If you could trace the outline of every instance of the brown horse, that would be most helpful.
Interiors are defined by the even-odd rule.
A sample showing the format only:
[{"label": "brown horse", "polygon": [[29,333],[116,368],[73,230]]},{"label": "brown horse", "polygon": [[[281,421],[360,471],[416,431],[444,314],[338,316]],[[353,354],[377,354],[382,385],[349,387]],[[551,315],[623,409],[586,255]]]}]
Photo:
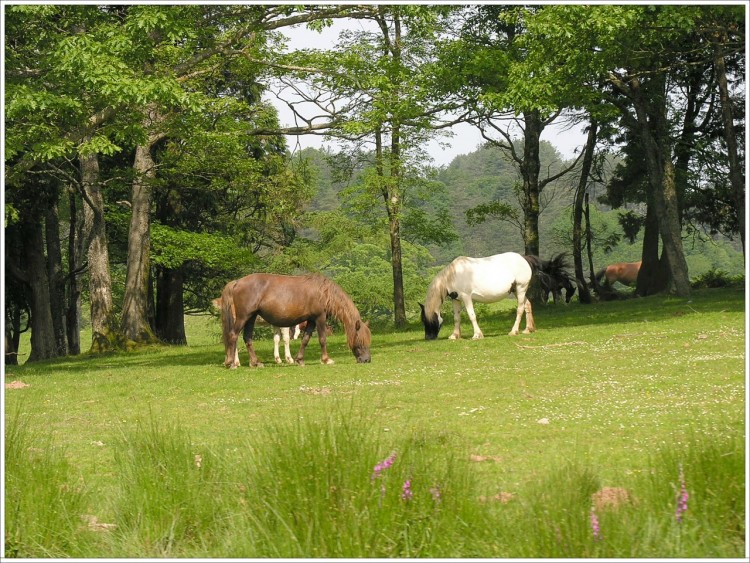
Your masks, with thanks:
[{"label": "brown horse", "polygon": [[326,320],[329,315],[335,317],[344,325],[348,344],[358,363],[369,363],[371,359],[369,348],[371,341],[371,334],[368,326],[361,320],[359,312],[351,299],[338,284],[323,276],[316,274],[293,276],[258,273],[228,283],[222,292],[222,320],[225,349],[225,364],[231,368],[238,368],[237,353],[237,339],[244,326],[244,338],[250,358],[250,366],[262,367],[254,351],[252,338],[255,320],[260,314],[270,325],[290,327],[307,320],[308,322],[295,362],[304,366],[304,351],[313,331],[317,329],[321,350],[321,364],[334,364],[327,352],[326,341]]},{"label": "brown horse", "polygon": [[596,275],[597,282],[601,282],[601,278],[605,278],[607,285],[611,285],[616,282],[629,286],[636,283],[642,260],[635,262],[623,262],[610,265],[600,271]]}]

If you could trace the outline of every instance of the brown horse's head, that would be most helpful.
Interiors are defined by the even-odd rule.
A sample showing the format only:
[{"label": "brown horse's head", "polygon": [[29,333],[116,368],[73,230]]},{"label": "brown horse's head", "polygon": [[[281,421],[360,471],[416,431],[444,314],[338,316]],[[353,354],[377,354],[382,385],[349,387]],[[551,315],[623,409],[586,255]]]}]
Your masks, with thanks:
[{"label": "brown horse's head", "polygon": [[350,347],[356,359],[357,363],[370,363],[371,357],[369,348],[371,343],[371,333],[368,324],[358,319],[355,323],[355,329],[354,333],[350,338]]}]

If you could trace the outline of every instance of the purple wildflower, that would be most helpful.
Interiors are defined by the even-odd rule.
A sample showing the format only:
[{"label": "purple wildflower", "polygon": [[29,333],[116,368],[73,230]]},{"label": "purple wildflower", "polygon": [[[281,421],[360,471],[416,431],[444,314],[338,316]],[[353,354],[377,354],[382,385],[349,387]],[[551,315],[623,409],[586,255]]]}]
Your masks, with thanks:
[{"label": "purple wildflower", "polygon": [[595,512],[592,507],[590,514],[590,518],[593,536],[596,541],[601,539],[599,522]]},{"label": "purple wildflower", "polygon": [[687,503],[689,496],[686,486],[682,466],[680,465],[679,473],[680,485],[680,493],[678,497],[677,506],[676,510],[675,515],[677,522],[682,522],[682,514],[686,511],[688,507]]},{"label": "purple wildflower", "polygon": [[395,460],[396,456],[395,450],[391,455],[381,462],[375,465],[373,471],[371,478],[372,481],[379,477],[382,471],[391,467]]},{"label": "purple wildflower", "polygon": [[413,497],[413,493],[411,489],[411,483],[410,479],[408,479],[404,482],[403,487],[403,491],[401,497],[403,500],[408,501],[412,499]]}]

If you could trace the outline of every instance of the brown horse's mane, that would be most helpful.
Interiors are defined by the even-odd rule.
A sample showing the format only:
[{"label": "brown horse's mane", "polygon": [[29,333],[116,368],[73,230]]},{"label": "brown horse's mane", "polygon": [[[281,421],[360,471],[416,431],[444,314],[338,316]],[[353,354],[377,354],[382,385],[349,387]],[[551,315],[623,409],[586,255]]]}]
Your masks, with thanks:
[{"label": "brown horse's mane", "polygon": [[369,330],[363,331],[356,328],[357,321],[363,324],[359,311],[351,299],[338,284],[326,277],[319,274],[305,274],[305,282],[317,286],[323,302],[323,306],[327,315],[331,315],[343,323],[347,337],[348,347],[353,348],[358,337],[363,345],[370,346],[371,338]]}]

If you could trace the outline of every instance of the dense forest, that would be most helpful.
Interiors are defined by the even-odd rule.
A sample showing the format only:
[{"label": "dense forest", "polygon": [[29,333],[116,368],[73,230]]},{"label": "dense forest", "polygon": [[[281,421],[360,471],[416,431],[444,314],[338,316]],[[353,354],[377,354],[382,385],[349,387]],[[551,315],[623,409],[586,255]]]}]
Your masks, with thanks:
[{"label": "dense forest", "polygon": [[[164,342],[185,345],[184,315],[206,312],[226,282],[255,271],[286,273],[320,272],[338,281],[368,319],[401,327],[412,320],[434,270],[458,255],[486,255],[509,250],[544,256],[568,252],[583,304],[592,297],[586,282],[592,269],[617,260],[643,260],[635,293],[689,296],[691,278],[713,270],[744,272],[745,204],[745,6],[399,5],[175,5],[4,5],[5,76],[4,315],[6,362],[16,362],[21,333],[31,331],[29,361]],[[486,145],[440,169],[432,166],[424,146],[459,122],[480,130]],[[587,141],[573,159],[564,160],[540,135],[562,119],[586,125]],[[288,49],[288,35],[301,26],[326,34],[334,21],[344,26],[331,49]],[[324,134],[337,141],[337,152],[289,151],[285,135]],[[269,94],[292,111],[293,125],[282,124]],[[83,325],[91,327],[91,342],[80,342]]]}]

